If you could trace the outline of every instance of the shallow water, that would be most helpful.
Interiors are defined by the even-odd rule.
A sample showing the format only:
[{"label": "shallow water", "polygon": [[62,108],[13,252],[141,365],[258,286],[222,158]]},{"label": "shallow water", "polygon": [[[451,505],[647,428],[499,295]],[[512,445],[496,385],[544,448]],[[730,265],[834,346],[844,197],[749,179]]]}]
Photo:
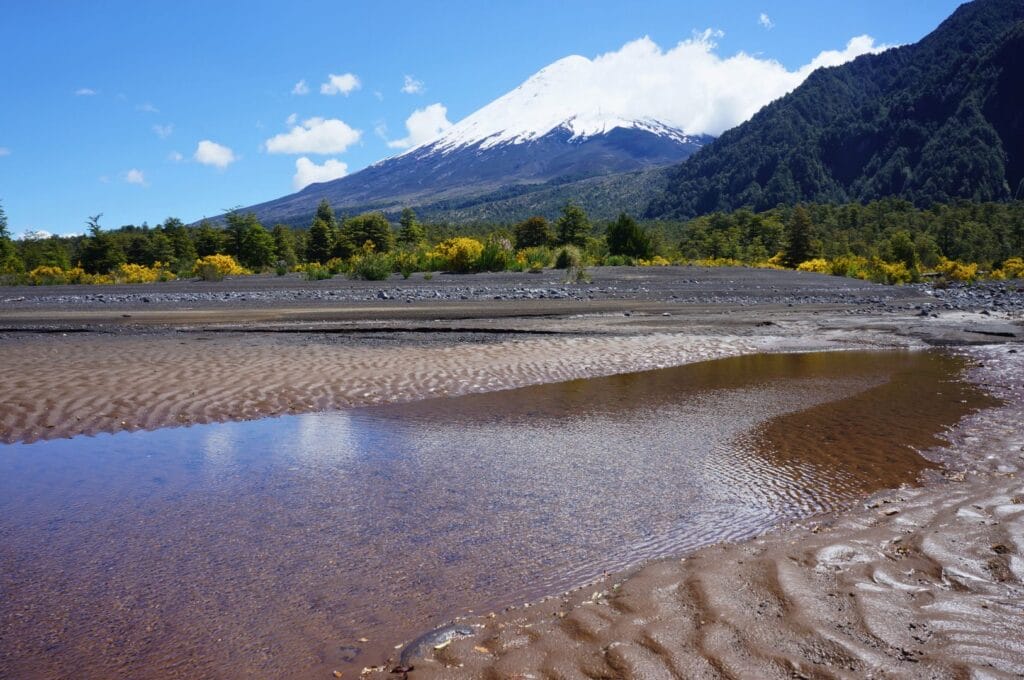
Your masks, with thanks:
[{"label": "shallow water", "polygon": [[849,504],[873,490],[911,481],[929,464],[914,453],[971,409],[988,403],[974,388],[953,380],[962,363],[946,355],[916,352],[848,352],[820,354],[750,356],[670,369],[360,410],[0,446],[0,677],[324,677],[341,668],[348,678],[417,633],[469,610],[481,611],[558,592],[599,575],[713,542],[751,536],[780,521]]}]

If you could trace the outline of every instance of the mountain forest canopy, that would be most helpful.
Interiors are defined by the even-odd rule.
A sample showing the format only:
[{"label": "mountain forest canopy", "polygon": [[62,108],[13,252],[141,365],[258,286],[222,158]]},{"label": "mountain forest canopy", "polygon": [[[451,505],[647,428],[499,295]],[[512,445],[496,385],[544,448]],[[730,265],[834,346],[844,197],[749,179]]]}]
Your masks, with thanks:
[{"label": "mountain forest canopy", "polygon": [[729,131],[673,170],[663,193],[651,202],[646,212],[650,218],[683,218],[746,207],[760,212],[780,204],[866,202],[887,197],[901,197],[920,207],[957,200],[1002,201],[1024,197],[1024,4],[1019,0],[977,0],[962,6],[921,42],[861,57],[845,65],[817,70],[795,91],[760,110],[751,120]]}]

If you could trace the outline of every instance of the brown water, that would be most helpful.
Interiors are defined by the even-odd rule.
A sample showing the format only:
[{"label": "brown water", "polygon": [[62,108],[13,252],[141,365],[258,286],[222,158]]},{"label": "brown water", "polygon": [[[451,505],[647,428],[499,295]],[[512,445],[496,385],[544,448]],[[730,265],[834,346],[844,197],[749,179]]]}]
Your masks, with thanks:
[{"label": "brown water", "polygon": [[873,490],[912,480],[928,464],[912,451],[935,444],[935,435],[986,400],[972,387],[954,380],[961,363],[940,353],[845,353],[752,356],[649,372],[378,408],[0,447],[0,677],[328,677],[335,668],[354,678],[363,665],[379,661],[401,642],[462,612],[481,611],[558,592],[610,571],[717,541],[749,537],[780,521],[849,504]]}]

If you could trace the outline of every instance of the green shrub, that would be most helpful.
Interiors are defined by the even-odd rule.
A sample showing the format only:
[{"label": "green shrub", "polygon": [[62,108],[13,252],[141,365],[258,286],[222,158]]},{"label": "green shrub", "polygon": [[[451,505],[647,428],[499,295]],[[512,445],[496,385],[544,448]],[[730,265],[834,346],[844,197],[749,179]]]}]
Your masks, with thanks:
[{"label": "green shrub", "polygon": [[578,268],[582,266],[583,262],[583,258],[581,252],[577,247],[569,245],[560,248],[555,259],[554,267],[557,269],[563,269]]},{"label": "green shrub", "polygon": [[390,257],[385,253],[374,252],[372,250],[352,257],[350,263],[349,278],[373,281],[379,281],[386,280],[392,274],[392,262]]},{"label": "green shrub", "polygon": [[213,263],[197,263],[194,267],[194,274],[202,281],[216,282],[223,281],[225,275],[223,271]]},{"label": "green shrub", "polygon": [[537,273],[548,267],[550,267],[553,261],[553,253],[549,248],[542,246],[538,246],[520,250],[516,257],[516,261],[523,267],[520,271],[524,270],[533,273]]},{"label": "green shrub", "polygon": [[310,263],[304,267],[303,272],[304,278],[309,281],[315,281],[324,280],[332,278],[333,274],[327,266],[316,263]]},{"label": "green shrub", "polygon": [[635,262],[633,258],[625,255],[608,255],[604,260],[604,266],[634,266]]},{"label": "green shrub", "polygon": [[487,240],[477,261],[477,266],[480,271],[499,272],[512,268],[515,257],[510,239],[499,237],[492,237]]}]

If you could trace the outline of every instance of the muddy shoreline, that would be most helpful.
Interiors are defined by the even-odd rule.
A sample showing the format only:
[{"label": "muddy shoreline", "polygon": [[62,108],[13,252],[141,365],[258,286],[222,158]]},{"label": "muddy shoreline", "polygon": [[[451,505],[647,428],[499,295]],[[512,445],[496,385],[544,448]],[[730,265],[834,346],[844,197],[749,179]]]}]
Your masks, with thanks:
[{"label": "muddy shoreline", "polygon": [[629,372],[751,353],[931,346],[957,347],[985,365],[972,370],[971,378],[1007,401],[1005,406],[974,416],[951,433],[951,446],[927,452],[945,467],[922,487],[881,494],[864,509],[806,522],[742,544],[715,546],[548,600],[468,622],[476,633],[412,661],[414,677],[959,677],[972,671],[999,677],[1024,673],[1022,613],[1024,514],[1014,510],[1024,491],[1016,476],[1022,463],[1019,425],[1024,417],[1021,356],[1023,295],[1012,288],[946,292],[922,287],[894,288],[794,272],[670,270],[599,272],[590,293],[539,279],[414,281],[415,294],[399,295],[349,282],[327,282],[326,288],[277,282],[260,295],[256,281],[225,282],[214,292],[184,281],[178,291],[142,286],[95,297],[96,290],[0,290],[0,350],[7,367],[0,375],[0,441],[22,441],[299,413],[454,395]]}]

